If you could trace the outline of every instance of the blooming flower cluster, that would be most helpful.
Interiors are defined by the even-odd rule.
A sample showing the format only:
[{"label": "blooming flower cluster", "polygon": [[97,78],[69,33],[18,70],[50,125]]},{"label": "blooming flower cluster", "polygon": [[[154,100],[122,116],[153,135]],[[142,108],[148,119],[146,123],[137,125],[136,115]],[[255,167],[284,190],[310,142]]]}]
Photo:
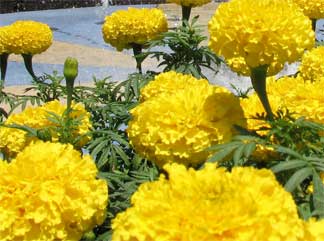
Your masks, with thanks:
[{"label": "blooming flower cluster", "polygon": [[324,18],[324,0],[291,0],[295,3],[302,9],[305,15],[312,19],[319,19]]},{"label": "blooming flower cluster", "polygon": [[109,43],[119,51],[131,48],[131,44],[138,44],[142,45],[148,41],[157,38],[160,33],[167,31],[168,27],[166,18],[163,11],[155,8],[151,9],[144,9],[128,8],[128,10],[120,10],[115,12],[111,15],[105,18],[105,22],[102,27],[102,31],[105,42]]},{"label": "blooming flower cluster", "polygon": [[191,75],[185,75],[174,71],[170,71],[168,72],[159,74],[159,75],[155,77],[154,81],[149,82],[146,86],[141,89],[141,96],[140,94],[141,101],[144,101],[151,98],[156,96],[162,93],[171,94],[173,94],[179,91],[179,90],[183,90],[187,88],[196,88],[197,86],[206,84],[206,80],[204,79],[197,79]]},{"label": "blooming flower cluster", "polygon": [[105,217],[108,195],[107,185],[105,181],[96,179],[97,169],[92,159],[88,156],[81,157],[80,153],[72,148],[72,146],[58,143],[47,143],[39,141],[25,148],[17,157],[8,164],[0,160],[0,240],[6,241],[19,240],[80,240],[84,232],[90,231],[97,225],[103,223]]},{"label": "blooming flower cluster", "polygon": [[[323,107],[324,100],[323,89],[324,80],[319,80],[315,82],[307,81],[300,77],[295,78],[289,77],[284,77],[277,80],[270,78],[267,79],[267,90],[270,103],[275,113],[278,109],[286,108],[296,117],[304,116],[309,120],[320,123],[324,123],[324,105]],[[256,130],[265,125],[263,121],[252,118],[258,113],[263,113],[264,110],[258,97],[255,93],[246,98],[241,100],[241,105],[244,111],[245,117],[247,118],[248,128],[254,130]]]},{"label": "blooming flower cluster", "polygon": [[[47,103],[42,106],[36,107],[28,107],[22,112],[17,114],[13,114],[8,117],[4,124],[7,125],[15,124],[28,126],[28,127],[37,129],[41,129],[47,127],[54,126],[56,125],[47,118],[51,115],[48,113],[53,113],[62,116],[62,115],[66,109],[66,105],[61,104],[59,101],[55,100]],[[7,156],[12,157],[14,156],[26,147],[29,143],[35,139],[27,136],[25,131],[14,128],[0,127],[0,148]],[[78,103],[71,106],[73,110],[71,114],[71,118],[80,118],[80,124],[74,132],[75,137],[83,136],[80,140],[78,144],[81,148],[85,144],[90,140],[89,136],[84,135],[90,130],[91,126],[90,119],[90,115],[84,108],[82,104]],[[58,138],[57,133],[51,133],[53,137],[52,141],[56,141]]]},{"label": "blooming flower cluster", "polygon": [[48,49],[51,45],[53,40],[53,36],[52,32],[50,28],[47,24],[42,23],[33,21],[17,21],[12,24],[6,27],[6,33],[7,34],[3,35],[5,48],[8,53],[21,54],[25,54],[32,55],[41,53]]},{"label": "blooming flower cluster", "polygon": [[167,0],[167,2],[171,3],[175,3],[182,6],[190,7],[194,7],[201,6],[210,2],[212,1],[210,0]]},{"label": "blooming flower cluster", "polygon": [[[194,166],[203,162],[209,157],[211,152],[204,150],[214,144],[223,143],[230,140],[235,131],[233,125],[244,125],[245,123],[242,110],[238,99],[226,89],[222,87],[210,85],[207,80],[198,80],[187,75],[179,74],[172,72],[168,72],[159,76],[144,89],[145,97],[146,100],[140,104],[131,111],[132,119],[129,123],[127,131],[130,142],[138,153],[151,160],[161,167],[168,162],[176,162]],[[151,91],[155,85],[161,92],[158,94]],[[197,81],[197,84],[190,82]],[[167,77],[171,79],[166,81]],[[174,90],[170,89],[174,86]]]},{"label": "blooming flower cluster", "polygon": [[315,81],[320,80],[324,80],[324,65],[323,61],[324,57],[324,46],[314,48],[310,51],[306,53],[303,55],[301,64],[299,68],[300,74],[301,77],[306,80]]},{"label": "blooming flower cluster", "polygon": [[323,235],[322,226],[311,223],[305,225],[303,221],[299,219],[296,206],[290,194],[279,184],[271,171],[266,169],[257,170],[251,167],[239,167],[233,168],[232,172],[228,172],[223,168],[216,168],[214,164],[207,164],[204,169],[196,171],[177,164],[169,164],[164,167],[168,173],[168,180],[162,174],[158,181],[142,184],[131,200],[132,206],[124,212],[117,215],[112,224],[113,232],[112,240],[124,241],[129,240],[184,240],[243,240],[316,240],[315,235]]},{"label": "blooming flower cluster", "polygon": [[270,66],[267,75],[273,75],[280,71],[285,62],[293,62],[299,59],[302,55],[305,49],[311,49],[314,45],[314,35],[311,22],[302,12],[298,6],[287,1],[277,0],[233,0],[219,5],[208,26],[210,35],[209,47],[217,54],[225,57],[231,67],[236,71],[245,75],[250,75],[250,69],[262,66]]}]

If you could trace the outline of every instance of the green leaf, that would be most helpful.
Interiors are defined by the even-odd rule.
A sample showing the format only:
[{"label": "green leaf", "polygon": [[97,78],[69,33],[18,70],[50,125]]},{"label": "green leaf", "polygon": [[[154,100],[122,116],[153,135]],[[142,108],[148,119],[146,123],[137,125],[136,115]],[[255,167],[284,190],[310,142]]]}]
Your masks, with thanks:
[{"label": "green leaf", "polygon": [[315,210],[314,211],[319,218],[323,218],[324,216],[324,186],[323,182],[320,177],[316,171],[313,171],[313,187],[314,185],[313,201]]},{"label": "green leaf", "polygon": [[255,142],[251,142],[247,144],[246,143],[244,150],[244,156],[247,158],[249,158],[251,154],[255,151],[256,147],[256,143]]},{"label": "green leaf", "polygon": [[288,148],[281,146],[276,146],[276,151],[280,152],[281,153],[287,154],[301,160],[305,159],[304,157],[297,152],[289,148]]},{"label": "green leaf", "polygon": [[305,179],[311,175],[312,175],[312,168],[308,167],[305,167],[295,172],[289,179],[285,185],[285,189],[289,192],[290,192],[294,191],[296,187],[300,185]]},{"label": "green leaf", "polygon": [[242,145],[240,146],[234,151],[233,158],[234,163],[236,166],[239,165],[241,159],[243,155],[243,150],[244,152],[245,145]]},{"label": "green leaf", "polygon": [[223,159],[231,153],[233,152],[233,150],[238,146],[234,145],[236,146],[230,146],[226,148],[225,148],[222,150],[217,152],[206,161],[208,162],[215,162],[223,160]]},{"label": "green leaf", "polygon": [[306,162],[302,160],[287,160],[289,161],[284,161],[272,167],[271,166],[271,170],[275,173],[276,173],[288,170],[304,167],[307,165],[307,162]]}]

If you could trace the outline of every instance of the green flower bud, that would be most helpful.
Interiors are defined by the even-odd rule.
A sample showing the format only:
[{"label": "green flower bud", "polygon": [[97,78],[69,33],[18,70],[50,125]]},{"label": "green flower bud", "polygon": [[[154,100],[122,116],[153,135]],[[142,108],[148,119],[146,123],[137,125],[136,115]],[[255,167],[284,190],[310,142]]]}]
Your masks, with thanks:
[{"label": "green flower bud", "polygon": [[73,86],[75,78],[77,77],[78,73],[78,63],[77,59],[71,57],[67,57],[64,64],[64,71],[63,73],[66,80],[67,85],[69,85]]},{"label": "green flower bud", "polygon": [[71,108],[72,99],[73,91],[74,81],[78,74],[78,63],[77,59],[71,57],[67,57],[64,64],[64,69],[63,73],[66,80],[67,94],[67,109],[70,110]]}]

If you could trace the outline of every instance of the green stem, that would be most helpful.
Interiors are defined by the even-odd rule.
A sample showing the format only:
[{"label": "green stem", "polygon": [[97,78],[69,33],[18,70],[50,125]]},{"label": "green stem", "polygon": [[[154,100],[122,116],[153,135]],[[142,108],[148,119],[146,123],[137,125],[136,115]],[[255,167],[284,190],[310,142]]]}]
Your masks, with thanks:
[{"label": "green stem", "polygon": [[191,12],[191,7],[186,6],[182,6],[182,21],[184,26],[184,21],[189,21],[190,16]]},{"label": "green stem", "polygon": [[140,74],[142,74],[142,64],[143,60],[142,56],[139,56],[142,54],[142,50],[143,46],[140,44],[132,43],[133,53],[137,64],[136,67]]},{"label": "green stem", "polygon": [[22,54],[22,58],[23,56],[25,66],[28,72],[34,80],[34,81],[38,82],[38,78],[35,74],[33,70],[32,62],[32,58],[33,56],[29,54]]},{"label": "green stem", "polygon": [[316,27],[317,19],[311,19],[312,23],[312,28],[315,33],[316,31]]},{"label": "green stem", "polygon": [[251,79],[252,85],[258,96],[267,114],[267,118],[270,120],[274,120],[274,117],[268,98],[266,90],[266,78],[268,67],[266,66],[262,66],[255,68],[251,68]]},{"label": "green stem", "polygon": [[9,54],[7,53],[3,53],[0,55],[0,59],[1,73],[1,80],[3,80],[4,82],[5,79],[7,67],[8,60]]}]

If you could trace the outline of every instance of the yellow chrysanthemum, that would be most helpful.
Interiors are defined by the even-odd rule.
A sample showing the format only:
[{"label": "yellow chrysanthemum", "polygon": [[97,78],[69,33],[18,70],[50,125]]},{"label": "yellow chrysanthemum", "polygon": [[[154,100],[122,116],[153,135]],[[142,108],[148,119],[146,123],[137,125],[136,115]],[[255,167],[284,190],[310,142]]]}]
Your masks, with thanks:
[{"label": "yellow chrysanthemum", "polygon": [[[312,29],[311,21],[304,15],[297,5],[281,0],[234,0],[220,4],[215,14],[209,23],[209,30],[210,36],[209,47],[217,54],[223,56],[234,70],[242,74],[249,75],[249,69],[266,65],[271,66],[271,70],[266,74],[269,76],[277,73],[282,67],[285,62],[293,62],[299,59],[306,49],[311,49],[314,45],[314,33]],[[240,63],[233,63],[233,61],[238,59]]]},{"label": "yellow chrysanthemum", "polygon": [[324,219],[318,221],[313,218],[312,218],[307,222],[305,222],[305,228],[306,232],[304,240],[311,241],[320,241],[324,240]]},{"label": "yellow chrysanthemum", "polygon": [[312,19],[319,19],[324,18],[324,0],[291,0],[294,2],[302,9],[305,15]]},{"label": "yellow chrysanthemum", "polygon": [[[41,129],[46,127],[55,126],[49,119],[48,121],[49,112],[61,116],[62,116],[67,107],[58,101],[56,100],[47,103],[42,106],[36,107],[27,107],[23,112],[16,114],[12,114],[5,122],[6,125],[16,124],[20,125],[24,125],[32,128]],[[17,129],[4,127],[0,127],[0,149],[8,155],[8,156],[13,157],[27,146],[35,138],[28,137],[25,131]],[[84,108],[84,107],[81,103],[71,105],[73,110],[71,114],[71,118],[81,118],[80,126],[75,131],[75,138],[83,136],[77,144],[78,148],[84,146],[91,138],[85,134],[89,132],[91,127],[90,119],[90,115]],[[55,141],[59,138],[54,135],[57,133],[51,133],[54,138],[52,141]]]},{"label": "yellow chrysanthemum", "polygon": [[32,55],[41,53],[48,49],[51,45],[53,40],[53,35],[50,27],[46,24],[40,22],[30,21],[16,21],[15,23],[11,24],[8,33],[6,41],[6,48],[9,53],[20,54],[27,54]]},{"label": "yellow chrysanthemum", "polygon": [[0,27],[0,54],[2,54],[8,52],[6,48],[7,35],[9,27],[10,26],[2,26],[4,27]]},{"label": "yellow chrysanthemum", "polygon": [[72,145],[65,145],[58,143],[46,143],[38,141],[25,148],[11,163],[6,165],[0,172],[0,198],[1,202],[0,209],[0,240],[4,241],[21,240],[80,240],[84,232],[92,230],[95,226],[103,223],[105,217],[108,195],[107,185],[105,181],[96,179],[97,170],[93,161],[90,156],[81,157],[80,153],[73,149]]},{"label": "yellow chrysanthemum", "polygon": [[[288,77],[284,77],[277,80],[271,78],[267,79],[267,90],[270,103],[273,111],[275,112],[280,109],[286,108],[297,118],[303,116],[309,120],[320,123],[324,123],[324,99],[323,90],[324,80],[314,82],[306,81],[300,77],[294,78]],[[262,121],[251,118],[258,113],[264,113],[264,110],[256,93],[254,93],[247,98],[241,100],[241,105],[244,111],[245,116],[247,119],[248,129],[255,130],[267,125]]]},{"label": "yellow chrysanthemum", "polygon": [[113,232],[112,240],[125,241],[130,240],[134,241],[139,240],[151,241],[156,240],[164,241],[175,240],[181,241],[194,240],[206,241],[217,240],[231,241],[272,240],[302,240],[304,233],[302,221],[298,217],[296,206],[290,194],[279,184],[271,171],[266,169],[258,170],[251,167],[235,167],[230,174],[223,168],[217,168],[212,164],[207,164],[204,169],[197,171],[193,169],[187,170],[183,165],[173,164],[164,166],[169,175],[167,180],[162,174],[158,181],[142,184],[131,199],[132,206],[124,212],[117,215],[112,224]]},{"label": "yellow chrysanthemum", "polygon": [[205,84],[206,80],[202,79],[197,79],[191,75],[184,74],[175,72],[176,71],[170,71],[168,72],[162,73],[156,76],[154,80],[154,81],[149,82],[142,90],[141,88],[141,96],[140,94],[141,101],[144,101],[158,95],[162,93],[166,93],[171,94],[187,88],[195,88],[200,85]]},{"label": "yellow chrysanthemum", "polygon": [[204,5],[212,1],[210,0],[167,0],[167,2],[172,3],[174,3],[182,6],[191,7],[196,7]]},{"label": "yellow chrysanthemum", "polygon": [[[251,71],[249,67],[247,66],[245,61],[243,57],[237,57],[230,59],[226,60],[227,65],[228,65],[232,70],[240,75],[249,76],[251,75]],[[283,69],[284,64],[275,61],[270,64],[267,71],[267,75],[270,76],[277,74],[277,73]]]},{"label": "yellow chrysanthemum", "polygon": [[300,74],[300,75],[303,79],[312,81],[316,81],[321,79],[324,80],[324,46],[322,46],[313,49],[303,55],[301,64],[299,68]]},{"label": "yellow chrysanthemum", "polygon": [[162,10],[154,8],[152,9],[145,9],[128,8],[128,10],[120,10],[115,12],[111,15],[105,18],[105,22],[102,27],[102,31],[105,42],[109,43],[119,51],[133,47],[130,44],[143,44],[150,40],[157,38],[160,33],[167,31],[168,27],[166,18]]},{"label": "yellow chrysanthemum", "polygon": [[[209,157],[210,153],[204,149],[214,144],[223,143],[230,140],[235,131],[233,125],[244,125],[245,122],[238,98],[237,98],[225,88],[210,85],[207,80],[196,80],[198,84],[194,86],[186,83],[185,76],[179,80],[188,87],[183,86],[172,93],[166,92],[150,98],[140,104],[131,111],[132,117],[127,130],[130,142],[134,147],[136,151],[156,163],[161,167],[166,163],[172,161],[189,165],[196,165],[203,162]],[[163,82],[166,76],[164,73],[162,78],[157,77],[154,85],[159,86],[170,83],[170,81]],[[179,87],[178,79],[173,79],[175,87]],[[166,90],[167,88],[159,87]],[[171,73],[170,76],[175,75]]]}]

